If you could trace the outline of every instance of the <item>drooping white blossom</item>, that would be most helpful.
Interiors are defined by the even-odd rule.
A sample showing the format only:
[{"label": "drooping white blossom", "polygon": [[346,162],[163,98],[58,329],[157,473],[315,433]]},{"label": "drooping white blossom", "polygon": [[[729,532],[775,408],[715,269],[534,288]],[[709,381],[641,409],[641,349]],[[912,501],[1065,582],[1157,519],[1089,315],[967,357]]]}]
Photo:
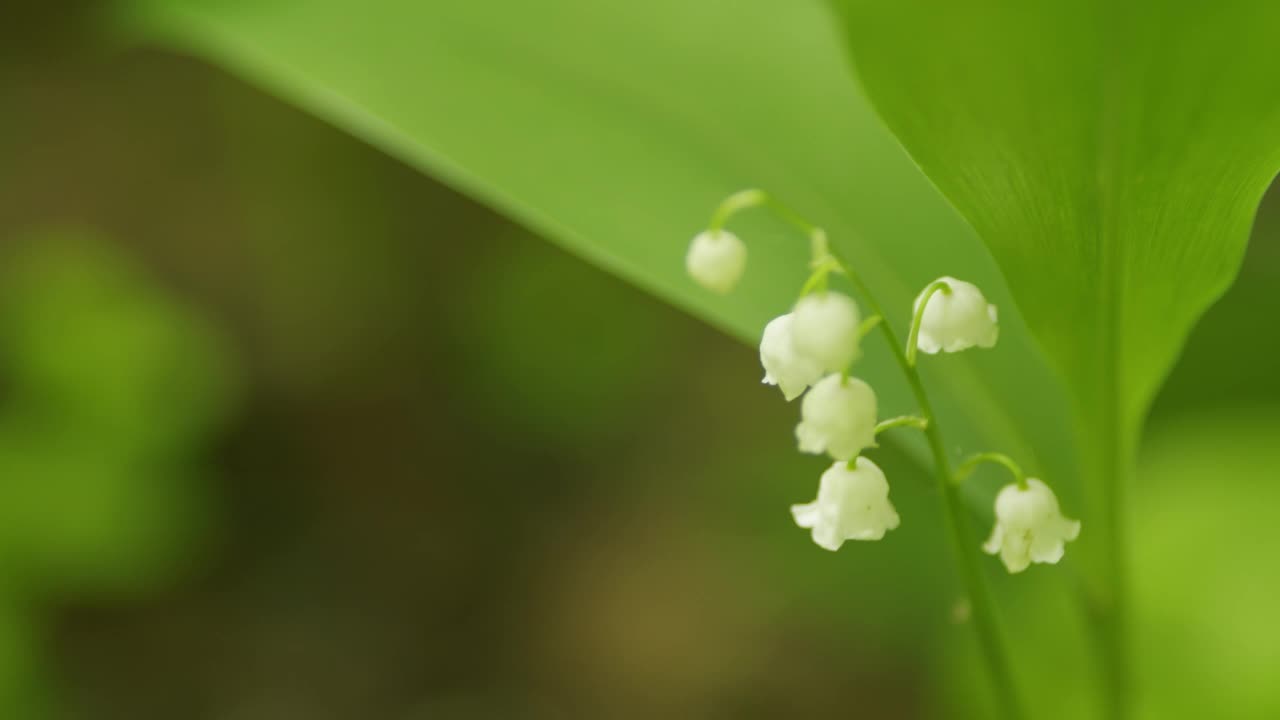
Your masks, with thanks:
[{"label": "drooping white blossom", "polygon": [[889,487],[883,472],[871,461],[863,457],[857,457],[854,469],[849,469],[848,462],[836,462],[821,477],[817,498],[812,503],[792,505],[793,518],[800,527],[811,529],[814,542],[822,548],[832,551],[838,550],[845,540],[879,540],[890,530],[898,527],[900,519],[889,499]]},{"label": "drooping white blossom", "polygon": [[689,248],[686,258],[686,267],[690,276],[702,286],[717,293],[726,294],[734,288],[744,273],[747,257],[747,249],[742,240],[729,231],[721,229],[714,231],[705,231],[695,236]]},{"label": "drooping white blossom", "polygon": [[795,348],[799,353],[816,361],[825,372],[838,373],[846,371],[859,355],[860,333],[860,313],[854,300],[848,296],[837,292],[826,291],[809,294],[800,299],[793,311],[792,337]]},{"label": "drooping white blossom", "polygon": [[875,446],[875,429],[877,414],[877,400],[874,391],[867,383],[855,378],[832,374],[817,382],[802,401],[801,422],[795,427],[799,448],[803,452],[816,454],[827,453],[834,459],[847,461],[856,457],[866,448]]},{"label": "drooping white blossom", "polygon": [[1015,483],[1005,486],[998,494],[995,503],[996,522],[992,534],[982,548],[989,554],[998,554],[1010,573],[1023,572],[1032,562],[1055,564],[1064,556],[1066,542],[1077,539],[1081,525],[1079,521],[1067,519],[1061,514],[1056,496],[1050,488],[1038,479],[1028,478],[1025,490]]},{"label": "drooping white blossom", "polygon": [[[997,307],[987,302],[980,290],[974,284],[944,276],[938,281],[947,283],[949,290],[936,290],[929,298],[922,317],[916,346],[920,351],[931,354],[941,352],[957,352],[973,347],[990,348],[996,344],[999,332]],[[917,312],[924,295],[924,291],[915,300],[912,310]]]},{"label": "drooping white blossom", "polygon": [[794,317],[791,313],[773,319],[765,328],[760,345],[760,356],[765,375],[762,382],[780,387],[787,401],[791,401],[803,393],[806,388],[819,380],[823,374],[822,366],[815,360],[796,351],[793,340],[792,330]]}]

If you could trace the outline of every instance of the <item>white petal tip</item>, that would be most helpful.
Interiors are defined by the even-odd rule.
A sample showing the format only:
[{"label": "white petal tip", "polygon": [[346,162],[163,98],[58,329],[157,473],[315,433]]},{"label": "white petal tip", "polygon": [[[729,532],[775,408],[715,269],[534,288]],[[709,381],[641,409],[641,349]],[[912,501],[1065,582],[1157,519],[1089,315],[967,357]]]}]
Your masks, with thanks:
[{"label": "white petal tip", "polygon": [[811,502],[810,504],[796,504],[791,506],[791,512],[794,520],[799,527],[806,528],[812,528],[816,524],[818,517],[818,510]]},{"label": "white petal tip", "polygon": [[1081,521],[1070,521],[1064,536],[1066,541],[1073,541],[1078,538],[1081,528]]},{"label": "white petal tip", "polygon": [[839,550],[843,544],[843,539],[827,538],[821,538],[815,533],[813,537],[813,541],[818,547],[831,552],[835,552]]}]

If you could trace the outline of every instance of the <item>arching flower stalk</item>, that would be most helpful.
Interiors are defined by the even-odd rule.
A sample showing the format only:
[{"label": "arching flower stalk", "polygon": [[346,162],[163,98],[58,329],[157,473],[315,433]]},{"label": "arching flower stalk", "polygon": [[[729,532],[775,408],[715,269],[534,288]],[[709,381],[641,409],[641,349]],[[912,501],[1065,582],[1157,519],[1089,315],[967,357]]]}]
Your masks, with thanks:
[{"label": "arching flower stalk", "polygon": [[[730,195],[715,211],[707,230],[695,237],[686,262],[695,281],[717,292],[728,292],[738,281],[746,264],[746,245],[723,228],[733,215],[748,208],[763,207],[803,232],[810,240],[811,273],[791,311],[766,324],[759,348],[765,383],[778,385],[788,402],[804,394],[796,436],[801,452],[830,455],[836,462],[822,474],[816,500],[792,506],[793,517],[821,548],[836,551],[847,540],[880,540],[901,521],[889,499],[890,483],[879,467],[861,453],[876,446],[876,435],[892,428],[913,427],[926,433],[969,605],[1000,706],[1008,719],[1024,718],[999,635],[992,603],[981,575],[978,550],[958,487],[981,462],[999,462],[1012,470],[1016,482],[1002,489],[995,501],[997,523],[984,549],[1000,556],[1009,573],[1021,572],[1034,562],[1056,563],[1079,531],[1079,522],[1063,518],[1052,490],[1040,480],[1027,478],[1011,459],[997,453],[975,455],[955,469],[916,366],[917,351],[929,354],[993,347],[999,338],[998,311],[973,284],[945,276],[927,285],[914,301],[907,344],[901,346],[881,307],[852,266],[832,251],[825,232],[760,190],[752,189]],[[871,385],[849,373],[861,354],[861,339],[877,326],[887,341],[918,403],[918,414],[877,422],[877,398]],[[872,313],[865,321],[854,298],[830,288],[830,276],[845,276]]]}]

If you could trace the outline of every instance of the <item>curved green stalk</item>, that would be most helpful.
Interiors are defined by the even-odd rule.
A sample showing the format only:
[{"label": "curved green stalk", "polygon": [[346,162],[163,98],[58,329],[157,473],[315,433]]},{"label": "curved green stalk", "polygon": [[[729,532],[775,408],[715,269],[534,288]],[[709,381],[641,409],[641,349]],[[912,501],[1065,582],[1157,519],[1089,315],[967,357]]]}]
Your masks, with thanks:
[{"label": "curved green stalk", "polygon": [[[905,375],[927,424],[925,433],[934,462],[936,475],[953,541],[954,550],[961,576],[972,610],[972,616],[995,695],[1004,717],[1010,720],[1019,720],[1026,717],[1017,694],[1010,661],[1000,635],[992,599],[981,573],[981,558],[959,488],[956,483],[944,440],[922,381],[915,367],[910,364],[889,323],[883,321],[880,326],[895,358]],[[858,289],[875,314],[884,314],[864,282],[841,260],[842,269]]]},{"label": "curved green stalk", "polygon": [[958,466],[954,474],[954,481],[960,485],[980,464],[985,462],[1002,465],[1010,472],[1019,488],[1024,490],[1028,488],[1026,474],[1018,464],[1005,454],[994,452],[983,452],[969,457]]},{"label": "curved green stalk", "polygon": [[[719,230],[735,212],[762,205],[809,236],[812,246],[814,272],[805,286],[806,290],[825,288],[827,275],[831,272],[841,273],[850,279],[874,315],[882,317],[878,325],[906,378],[919,407],[929,448],[935,464],[935,472],[960,572],[960,577],[971,607],[973,620],[994,693],[1002,716],[1008,720],[1023,720],[1026,716],[1016,689],[1010,661],[1000,635],[993,602],[982,575],[978,548],[937,419],[919,374],[889,323],[882,308],[868,287],[849,264],[830,249],[825,231],[809,222],[762,190],[754,189],[736,193],[725,200],[713,215],[711,231]],[[919,324],[919,313],[915,313],[913,327]]]},{"label": "curved green stalk", "polygon": [[909,427],[922,430],[926,429],[929,423],[927,419],[919,416],[900,416],[884,420],[876,424],[874,428],[874,433],[878,435],[890,429],[901,427]]}]

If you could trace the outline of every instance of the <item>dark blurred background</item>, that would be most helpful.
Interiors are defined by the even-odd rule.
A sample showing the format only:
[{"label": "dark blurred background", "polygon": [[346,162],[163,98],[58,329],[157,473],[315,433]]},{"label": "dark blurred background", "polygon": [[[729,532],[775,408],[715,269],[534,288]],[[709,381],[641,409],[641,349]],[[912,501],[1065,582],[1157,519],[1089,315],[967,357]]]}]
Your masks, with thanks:
[{"label": "dark blurred background", "polygon": [[[398,162],[202,63],[156,52],[113,53],[81,43],[67,8],[34,8],[6,30],[0,74],[0,657],[0,717],[262,720],[376,718],[756,718],[832,716],[907,718],[940,714],[933,694],[948,646],[970,641],[958,618],[941,528],[910,522],[873,552],[820,553],[790,522],[788,504],[809,499],[820,461],[793,453],[791,409],[760,387],[756,353],[570,256]],[[1274,193],[1264,205],[1240,282],[1202,324],[1154,411],[1151,433],[1177,435],[1190,419],[1271,417],[1280,395],[1274,364],[1280,210]],[[930,483],[889,448],[897,505],[933,513]],[[1261,462],[1256,484],[1271,480],[1271,466]],[[1255,706],[1272,708],[1274,688]]]}]

